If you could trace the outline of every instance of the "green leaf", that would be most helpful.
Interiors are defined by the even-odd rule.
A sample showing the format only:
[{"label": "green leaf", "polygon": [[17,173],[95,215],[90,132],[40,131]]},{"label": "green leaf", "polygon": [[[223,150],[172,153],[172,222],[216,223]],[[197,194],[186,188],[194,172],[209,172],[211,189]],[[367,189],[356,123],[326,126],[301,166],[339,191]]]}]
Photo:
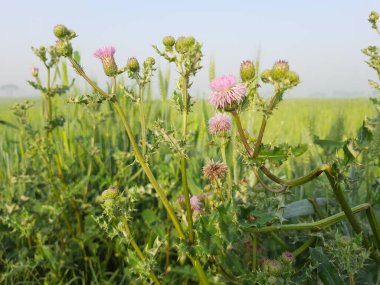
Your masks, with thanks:
[{"label": "green leaf", "polygon": [[310,256],[313,261],[317,263],[317,265],[318,275],[324,285],[342,285],[346,284],[344,282],[339,275],[336,269],[330,262],[329,258],[325,255],[321,247],[317,247],[315,248],[311,248],[309,249],[310,253]]}]

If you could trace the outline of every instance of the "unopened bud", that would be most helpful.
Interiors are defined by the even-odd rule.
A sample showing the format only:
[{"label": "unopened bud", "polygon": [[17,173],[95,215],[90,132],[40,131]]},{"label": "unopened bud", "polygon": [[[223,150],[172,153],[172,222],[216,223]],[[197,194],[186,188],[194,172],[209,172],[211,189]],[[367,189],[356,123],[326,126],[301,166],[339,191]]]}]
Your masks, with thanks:
[{"label": "unopened bud", "polygon": [[70,35],[70,31],[68,30],[66,26],[62,25],[56,25],[53,30],[55,36],[60,39],[64,39],[66,37]]},{"label": "unopened bud", "polygon": [[281,256],[281,260],[286,264],[290,264],[294,262],[295,261],[295,257],[291,252],[287,251],[285,252],[283,252]]},{"label": "unopened bud", "polygon": [[174,37],[170,36],[165,36],[167,37],[164,37],[162,41],[165,47],[171,48],[173,45],[174,47],[175,41]]},{"label": "unopened bud", "polygon": [[72,54],[72,50],[73,52],[70,42],[63,40],[58,40],[55,46],[57,54],[60,56],[70,57]]},{"label": "unopened bud", "polygon": [[39,69],[36,67],[32,67],[31,72],[32,76],[34,77],[38,77]]},{"label": "unopened bud", "polygon": [[376,23],[379,19],[379,14],[377,12],[373,11],[372,11],[369,16],[368,21],[372,23]]},{"label": "unopened bud", "polygon": [[283,60],[279,60],[273,65],[271,74],[273,79],[276,80],[276,81],[285,79],[285,77],[289,70],[289,65],[287,61]]},{"label": "unopened bud", "polygon": [[186,51],[186,38],[184,37],[180,37],[178,38],[177,39],[175,44],[175,48],[178,53],[185,53]]},{"label": "unopened bud", "polygon": [[275,260],[270,260],[268,263],[268,271],[271,275],[276,276],[280,276],[283,271],[283,266],[279,261]]},{"label": "unopened bud", "polygon": [[261,80],[265,83],[267,83],[271,81],[272,80],[272,76],[271,75],[272,71],[270,70],[264,70],[261,75]]},{"label": "unopened bud", "polygon": [[128,59],[127,64],[128,69],[133,72],[139,72],[140,67],[139,64],[138,60],[134,57],[132,57]]},{"label": "unopened bud", "polygon": [[285,78],[290,81],[288,82],[293,86],[298,84],[300,80],[299,81],[299,76],[296,72],[290,71],[288,73],[287,71]]},{"label": "unopened bud", "polygon": [[240,76],[242,81],[245,82],[253,79],[255,75],[255,67],[252,61],[248,60],[241,62],[240,71]]},{"label": "unopened bud", "polygon": [[195,44],[195,38],[191,36],[187,37],[185,37],[184,42],[185,47],[188,48],[189,48]]},{"label": "unopened bud", "polygon": [[117,187],[113,186],[108,189],[102,192],[101,196],[103,200],[115,199],[118,195],[118,191]]},{"label": "unopened bud", "polygon": [[153,57],[149,57],[145,60],[144,64],[149,66],[152,67],[155,63],[155,59]]}]

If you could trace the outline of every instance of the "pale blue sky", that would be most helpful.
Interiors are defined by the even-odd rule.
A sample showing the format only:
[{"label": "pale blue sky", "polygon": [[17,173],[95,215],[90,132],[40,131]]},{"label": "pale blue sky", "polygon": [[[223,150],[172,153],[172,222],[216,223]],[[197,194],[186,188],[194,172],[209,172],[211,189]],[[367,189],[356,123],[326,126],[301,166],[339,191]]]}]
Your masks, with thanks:
[{"label": "pale blue sky", "polygon": [[[141,60],[148,56],[158,57],[151,47],[152,43],[161,45],[162,37],[169,34],[174,36],[193,35],[203,43],[205,68],[199,75],[194,84],[194,93],[207,93],[208,65],[211,56],[215,57],[217,75],[230,74],[237,74],[240,62],[245,59],[255,59],[260,49],[261,68],[268,68],[278,59],[287,59],[291,67],[300,74],[302,84],[291,92],[291,96],[339,95],[342,91],[358,96],[367,96],[373,92],[367,85],[367,78],[375,78],[375,74],[364,62],[365,58],[359,50],[371,44],[379,45],[379,39],[371,29],[366,17],[373,10],[380,11],[380,1],[370,0],[242,0],[228,1],[220,0],[166,1],[153,0],[131,1],[69,0],[57,1],[41,0],[25,1],[3,1],[0,22],[2,28],[0,34],[2,41],[0,48],[1,59],[0,72],[0,85],[16,84],[20,87],[19,94],[32,95],[34,91],[26,85],[25,81],[30,78],[30,70],[33,65],[41,66],[29,47],[55,43],[52,31],[53,25],[61,23],[76,31],[79,36],[73,43],[75,49],[81,52],[83,65],[88,72],[99,80],[106,79],[103,75],[100,63],[92,56],[95,49],[107,45],[114,45],[117,50],[116,57],[119,66],[123,66],[128,57],[134,56]],[[166,66],[162,60],[161,65]]]}]

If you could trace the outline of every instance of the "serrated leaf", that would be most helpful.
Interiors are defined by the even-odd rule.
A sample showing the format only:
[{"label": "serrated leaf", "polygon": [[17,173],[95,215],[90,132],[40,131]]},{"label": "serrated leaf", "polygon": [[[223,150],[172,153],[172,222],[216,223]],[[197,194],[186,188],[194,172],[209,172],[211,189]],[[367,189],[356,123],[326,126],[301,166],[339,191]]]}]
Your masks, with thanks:
[{"label": "serrated leaf", "polygon": [[321,247],[318,247],[314,248],[309,248],[311,260],[317,263],[318,275],[323,283],[323,284],[328,285],[343,285],[345,284],[341,277],[339,275],[335,267],[330,262],[329,258],[325,255]]}]

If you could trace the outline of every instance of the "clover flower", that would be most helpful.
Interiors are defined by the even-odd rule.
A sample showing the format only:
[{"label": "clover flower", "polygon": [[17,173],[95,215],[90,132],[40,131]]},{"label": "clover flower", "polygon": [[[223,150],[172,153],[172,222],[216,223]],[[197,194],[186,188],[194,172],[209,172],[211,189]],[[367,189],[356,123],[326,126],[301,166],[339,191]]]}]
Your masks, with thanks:
[{"label": "clover flower", "polygon": [[208,179],[212,181],[218,179],[218,178],[222,178],[226,175],[228,168],[226,164],[225,163],[215,162],[211,160],[203,167],[203,173]]},{"label": "clover flower", "polygon": [[98,58],[102,61],[104,71],[107,76],[112,77],[116,76],[118,72],[118,69],[114,59],[115,49],[114,47],[110,46],[108,47],[101,48],[95,51],[94,56]]},{"label": "clover flower", "polygon": [[215,79],[210,83],[210,88],[212,89],[212,93],[209,99],[209,103],[213,105],[217,108],[222,110],[231,111],[235,110],[239,103],[241,103],[246,95],[246,87],[242,83],[237,83],[235,77],[231,75],[227,76],[222,76]]},{"label": "clover flower", "polygon": [[221,135],[231,130],[231,118],[224,114],[218,113],[208,120],[208,129],[210,134],[215,135]]}]

